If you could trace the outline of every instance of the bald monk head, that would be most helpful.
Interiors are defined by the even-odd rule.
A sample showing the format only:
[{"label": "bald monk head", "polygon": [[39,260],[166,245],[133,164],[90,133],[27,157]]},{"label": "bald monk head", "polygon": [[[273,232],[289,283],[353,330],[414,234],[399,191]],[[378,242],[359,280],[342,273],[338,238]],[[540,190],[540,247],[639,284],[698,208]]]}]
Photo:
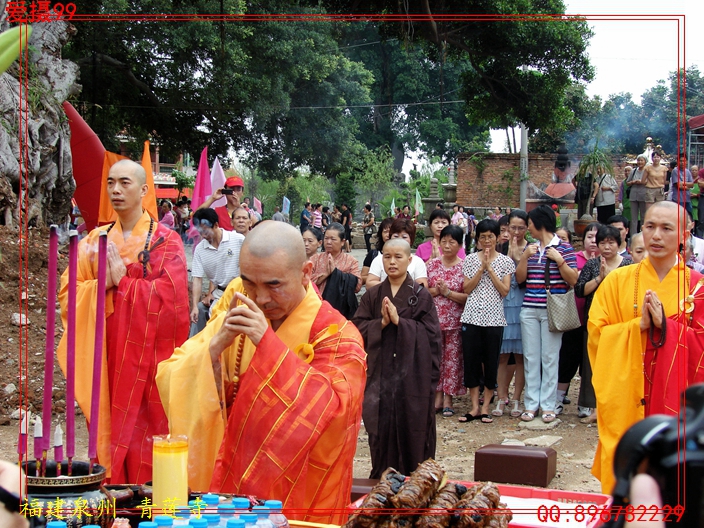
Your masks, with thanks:
[{"label": "bald monk head", "polygon": [[107,179],[107,189],[109,198],[114,209],[122,220],[131,215],[142,215],[142,198],[146,195],[148,188],[146,181],[146,173],[143,167],[139,164],[130,160],[121,160],[111,166]]},{"label": "bald monk head", "polygon": [[686,229],[687,223],[687,215],[686,210],[675,202],[667,201],[655,202],[647,211],[642,228],[644,243],[650,262],[674,263],[675,255],[681,252],[680,245],[685,248],[689,233]]},{"label": "bald monk head", "polygon": [[305,247],[299,231],[291,225],[273,221],[264,221],[248,234],[242,247],[240,255],[241,278],[248,297],[254,301],[272,323],[275,330],[305,297],[311,274],[312,264],[306,259]]},{"label": "bald monk head", "polygon": [[392,284],[402,282],[406,279],[407,270],[411,261],[411,251],[409,243],[405,240],[401,238],[391,238],[384,244],[383,251],[383,262],[384,270],[388,276]]}]

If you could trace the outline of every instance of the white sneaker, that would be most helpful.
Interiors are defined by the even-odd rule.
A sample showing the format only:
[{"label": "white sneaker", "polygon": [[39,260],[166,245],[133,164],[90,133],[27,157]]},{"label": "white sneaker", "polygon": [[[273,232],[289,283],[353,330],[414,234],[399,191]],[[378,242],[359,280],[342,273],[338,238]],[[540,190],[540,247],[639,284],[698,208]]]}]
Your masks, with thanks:
[{"label": "white sneaker", "polygon": [[563,413],[564,407],[562,403],[557,403],[555,409],[555,413],[556,415],[560,415]]},{"label": "white sneaker", "polygon": [[591,415],[592,413],[592,409],[587,407],[578,406],[578,417],[581,418],[585,418]]}]

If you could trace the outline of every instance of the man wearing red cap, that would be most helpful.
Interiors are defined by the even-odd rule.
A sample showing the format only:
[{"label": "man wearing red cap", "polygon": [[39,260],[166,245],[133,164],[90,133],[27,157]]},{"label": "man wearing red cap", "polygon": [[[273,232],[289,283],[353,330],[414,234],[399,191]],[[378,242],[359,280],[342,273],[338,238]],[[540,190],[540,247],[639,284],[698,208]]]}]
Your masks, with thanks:
[{"label": "man wearing red cap", "polygon": [[[226,180],[224,189],[218,189],[198,208],[208,208],[216,201],[225,196],[227,201],[226,205],[214,208],[218,215],[219,221],[218,223],[220,227],[228,231],[233,231],[233,227],[231,218],[233,213],[240,205],[243,196],[244,188],[244,181],[239,177],[231,177]],[[232,191],[231,195],[228,191]]]}]

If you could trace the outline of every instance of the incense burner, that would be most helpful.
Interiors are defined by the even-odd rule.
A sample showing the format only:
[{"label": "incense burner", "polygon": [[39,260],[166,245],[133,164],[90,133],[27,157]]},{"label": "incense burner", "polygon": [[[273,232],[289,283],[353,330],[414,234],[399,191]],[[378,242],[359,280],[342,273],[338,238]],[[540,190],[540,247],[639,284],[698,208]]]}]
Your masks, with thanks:
[{"label": "incense burner", "polygon": [[105,468],[96,464],[93,468],[93,472],[89,474],[89,466],[87,462],[73,461],[72,466],[72,476],[66,476],[68,466],[65,460],[61,465],[62,475],[57,478],[57,463],[51,460],[46,462],[46,477],[36,477],[36,461],[31,461],[23,465],[27,478],[27,496],[22,506],[23,511],[30,523],[30,528],[43,527],[51,520],[61,520],[67,523],[68,528],[79,528],[89,524],[95,524],[104,528],[111,526],[115,513],[115,503],[102,485],[106,475]]}]

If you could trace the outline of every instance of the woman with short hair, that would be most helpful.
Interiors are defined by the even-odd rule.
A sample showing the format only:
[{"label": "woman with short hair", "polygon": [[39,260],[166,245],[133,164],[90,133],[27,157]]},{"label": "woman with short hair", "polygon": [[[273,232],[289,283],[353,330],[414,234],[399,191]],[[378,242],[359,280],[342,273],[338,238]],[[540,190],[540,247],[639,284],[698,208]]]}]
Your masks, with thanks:
[{"label": "woman with short hair", "polygon": [[[620,232],[616,227],[603,225],[598,228],[596,235],[596,242],[599,249],[600,255],[589,260],[582,269],[575,287],[575,296],[585,299],[585,312],[587,320],[594,295],[600,284],[609,273],[615,269],[632,264],[632,259],[619,255],[619,248],[622,242]],[[596,400],[592,383],[592,371],[588,356],[585,351],[581,372],[580,406],[589,410],[589,414],[582,417],[581,423],[592,423],[596,421]]]},{"label": "woman with short hair", "polygon": [[361,288],[362,282],[358,261],[350,254],[343,251],[345,229],[340,223],[332,223],[326,231],[323,239],[325,252],[313,255],[310,260],[313,264],[311,279],[318,286],[322,298],[327,301],[344,316],[349,319],[353,316],[358,306],[358,302],[355,295]]},{"label": "woman with short hair", "polygon": [[486,394],[491,394],[497,383],[497,372],[503,332],[506,322],[503,306],[503,298],[509,293],[511,277],[515,270],[515,265],[510,258],[496,251],[496,245],[500,230],[498,222],[485,218],[476,227],[477,243],[478,251],[467,256],[463,264],[464,283],[463,290],[468,296],[461,318],[464,367],[464,385],[469,389],[471,401],[471,409],[459,422],[468,422],[476,419],[484,423],[493,423],[489,408],[492,399],[486,397],[480,406],[479,395],[482,376]]},{"label": "woman with short hair", "polygon": [[378,229],[377,238],[375,249],[368,252],[364,259],[361,274],[363,285],[366,285],[366,280],[367,280],[371,264],[376,257],[382,253],[384,244],[390,237],[390,227],[394,220],[394,218],[385,218],[380,224]]},{"label": "woman with short hair", "polygon": [[[415,255],[427,262],[431,259],[438,258],[443,255],[440,244],[441,233],[445,227],[451,224],[451,219],[448,213],[443,209],[435,209],[430,213],[428,224],[433,237],[422,243],[417,247]],[[463,248],[461,246],[458,253],[459,259],[464,259],[466,255]]]},{"label": "woman with short hair", "polygon": [[532,421],[540,409],[544,423],[554,422],[555,417],[559,354],[562,332],[549,332],[547,308],[547,292],[545,282],[546,267],[551,294],[564,294],[576,283],[578,276],[574,251],[571,245],[564,243],[556,234],[556,219],[553,210],[548,206],[543,204],[528,212],[528,229],[531,235],[537,242],[526,246],[516,270],[516,280],[520,283],[526,281],[526,291],[520,316],[524,357],[525,387],[525,409],[521,416],[522,421]]},{"label": "woman with short hair", "polygon": [[454,416],[453,396],[466,394],[463,382],[463,362],[460,318],[468,295],[463,291],[464,279],[462,268],[462,260],[459,255],[462,245],[464,233],[459,226],[447,225],[442,230],[439,237],[442,256],[429,260],[427,264],[429,291],[433,297],[439,320],[442,333],[442,355],[440,363],[440,379],[436,389],[435,406],[436,412],[442,412],[444,417]]},{"label": "woman with short hair", "polygon": [[[416,228],[412,220],[404,218],[396,218],[391,225],[389,230],[390,238],[401,238],[405,240],[412,246],[415,240]],[[366,288],[369,289],[377,284],[381,283],[387,276],[383,267],[383,260],[382,255],[378,255],[372,262],[368,273]],[[427,288],[428,284],[427,277],[427,271],[424,261],[415,255],[412,255],[412,259],[407,271],[413,280],[423,285]]]}]

